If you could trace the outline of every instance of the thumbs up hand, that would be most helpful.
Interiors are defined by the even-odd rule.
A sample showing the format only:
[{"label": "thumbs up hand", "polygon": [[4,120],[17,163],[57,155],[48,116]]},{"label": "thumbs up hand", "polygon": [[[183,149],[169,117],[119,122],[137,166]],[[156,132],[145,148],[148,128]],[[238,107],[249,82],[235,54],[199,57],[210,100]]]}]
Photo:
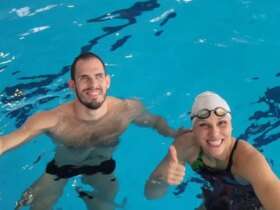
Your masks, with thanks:
[{"label": "thumbs up hand", "polygon": [[165,176],[163,176],[165,180],[164,181],[170,185],[177,185],[181,183],[182,182],[185,175],[185,166],[183,165],[179,162],[176,149],[174,145],[171,145],[169,149],[167,160],[167,165],[166,172]]},{"label": "thumbs up hand", "polygon": [[[160,197],[164,195],[168,188],[168,185],[178,185],[182,182],[185,175],[185,167],[182,163],[183,159],[179,158],[177,152],[181,152],[182,151],[177,151],[174,145],[173,145],[169,147],[169,149],[168,153],[165,157],[156,168],[151,175],[146,183],[145,188],[145,194],[146,198],[151,199],[155,199]],[[181,157],[181,154],[179,154],[179,157]]]}]

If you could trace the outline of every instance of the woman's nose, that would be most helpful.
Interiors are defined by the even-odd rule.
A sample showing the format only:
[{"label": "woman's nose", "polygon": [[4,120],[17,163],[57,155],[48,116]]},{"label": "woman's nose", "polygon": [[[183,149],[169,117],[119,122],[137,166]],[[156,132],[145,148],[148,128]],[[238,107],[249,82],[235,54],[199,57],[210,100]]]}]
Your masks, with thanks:
[{"label": "woman's nose", "polygon": [[213,126],[210,131],[210,137],[214,140],[218,139],[219,137],[220,132],[218,127],[217,126]]}]

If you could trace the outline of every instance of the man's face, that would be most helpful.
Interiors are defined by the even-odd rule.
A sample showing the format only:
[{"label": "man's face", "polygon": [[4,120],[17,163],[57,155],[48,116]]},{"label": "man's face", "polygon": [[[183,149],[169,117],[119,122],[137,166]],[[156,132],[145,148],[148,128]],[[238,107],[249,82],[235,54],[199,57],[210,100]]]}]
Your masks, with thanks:
[{"label": "man's face", "polygon": [[231,137],[232,139],[232,127],[231,120],[229,116],[219,117],[217,116],[212,112],[209,118],[205,119],[198,119],[195,123],[193,127],[193,130],[195,137],[203,151],[205,153],[209,156],[213,158],[220,159],[227,153],[229,148],[230,148],[232,142]]},{"label": "man's face", "polygon": [[70,81],[70,86],[75,90],[77,97],[81,104],[85,106],[90,109],[98,109],[104,102],[106,98],[107,90],[110,85],[110,79],[108,75],[106,75],[102,64],[98,59],[94,58],[83,60],[79,60],[76,64],[76,70],[74,76],[75,80]]}]

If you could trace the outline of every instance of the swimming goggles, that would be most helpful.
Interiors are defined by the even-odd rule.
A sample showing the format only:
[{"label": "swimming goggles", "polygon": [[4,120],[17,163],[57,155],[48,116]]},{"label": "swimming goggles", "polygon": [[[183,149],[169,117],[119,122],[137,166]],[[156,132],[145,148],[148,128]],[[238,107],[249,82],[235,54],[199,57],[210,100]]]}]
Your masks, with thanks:
[{"label": "swimming goggles", "polygon": [[197,112],[199,113],[196,114],[191,116],[191,120],[192,120],[196,117],[200,119],[207,119],[209,116],[210,118],[211,112],[214,112],[216,116],[220,117],[224,117],[225,115],[229,113],[230,115],[230,111],[229,111],[222,107],[216,107],[215,109],[211,110],[207,109],[203,109]]}]

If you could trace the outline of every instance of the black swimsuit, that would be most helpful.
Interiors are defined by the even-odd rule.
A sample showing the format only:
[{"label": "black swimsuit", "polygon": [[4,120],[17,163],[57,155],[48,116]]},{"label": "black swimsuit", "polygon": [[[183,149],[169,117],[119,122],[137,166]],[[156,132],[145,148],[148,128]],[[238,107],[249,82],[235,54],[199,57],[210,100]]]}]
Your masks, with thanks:
[{"label": "black swimsuit", "polygon": [[247,184],[242,184],[235,179],[231,171],[233,155],[236,149],[238,144],[238,140],[237,139],[231,152],[229,162],[227,168],[223,170],[218,170],[205,165],[202,159],[203,152],[201,150],[198,157],[191,165],[192,169],[202,176],[206,180],[208,181],[208,185],[207,185],[202,188],[205,201],[205,206],[207,210],[259,210],[262,206],[255,193],[251,185]]},{"label": "black swimsuit", "polygon": [[102,162],[98,165],[87,165],[81,166],[69,165],[57,166],[54,159],[50,162],[49,162],[46,168],[46,173],[53,174],[51,175],[55,175],[58,177],[54,180],[58,180],[64,178],[70,178],[74,176],[81,175],[91,175],[95,174],[99,172],[103,174],[110,174],[115,170],[116,164],[115,160],[111,159]]}]

